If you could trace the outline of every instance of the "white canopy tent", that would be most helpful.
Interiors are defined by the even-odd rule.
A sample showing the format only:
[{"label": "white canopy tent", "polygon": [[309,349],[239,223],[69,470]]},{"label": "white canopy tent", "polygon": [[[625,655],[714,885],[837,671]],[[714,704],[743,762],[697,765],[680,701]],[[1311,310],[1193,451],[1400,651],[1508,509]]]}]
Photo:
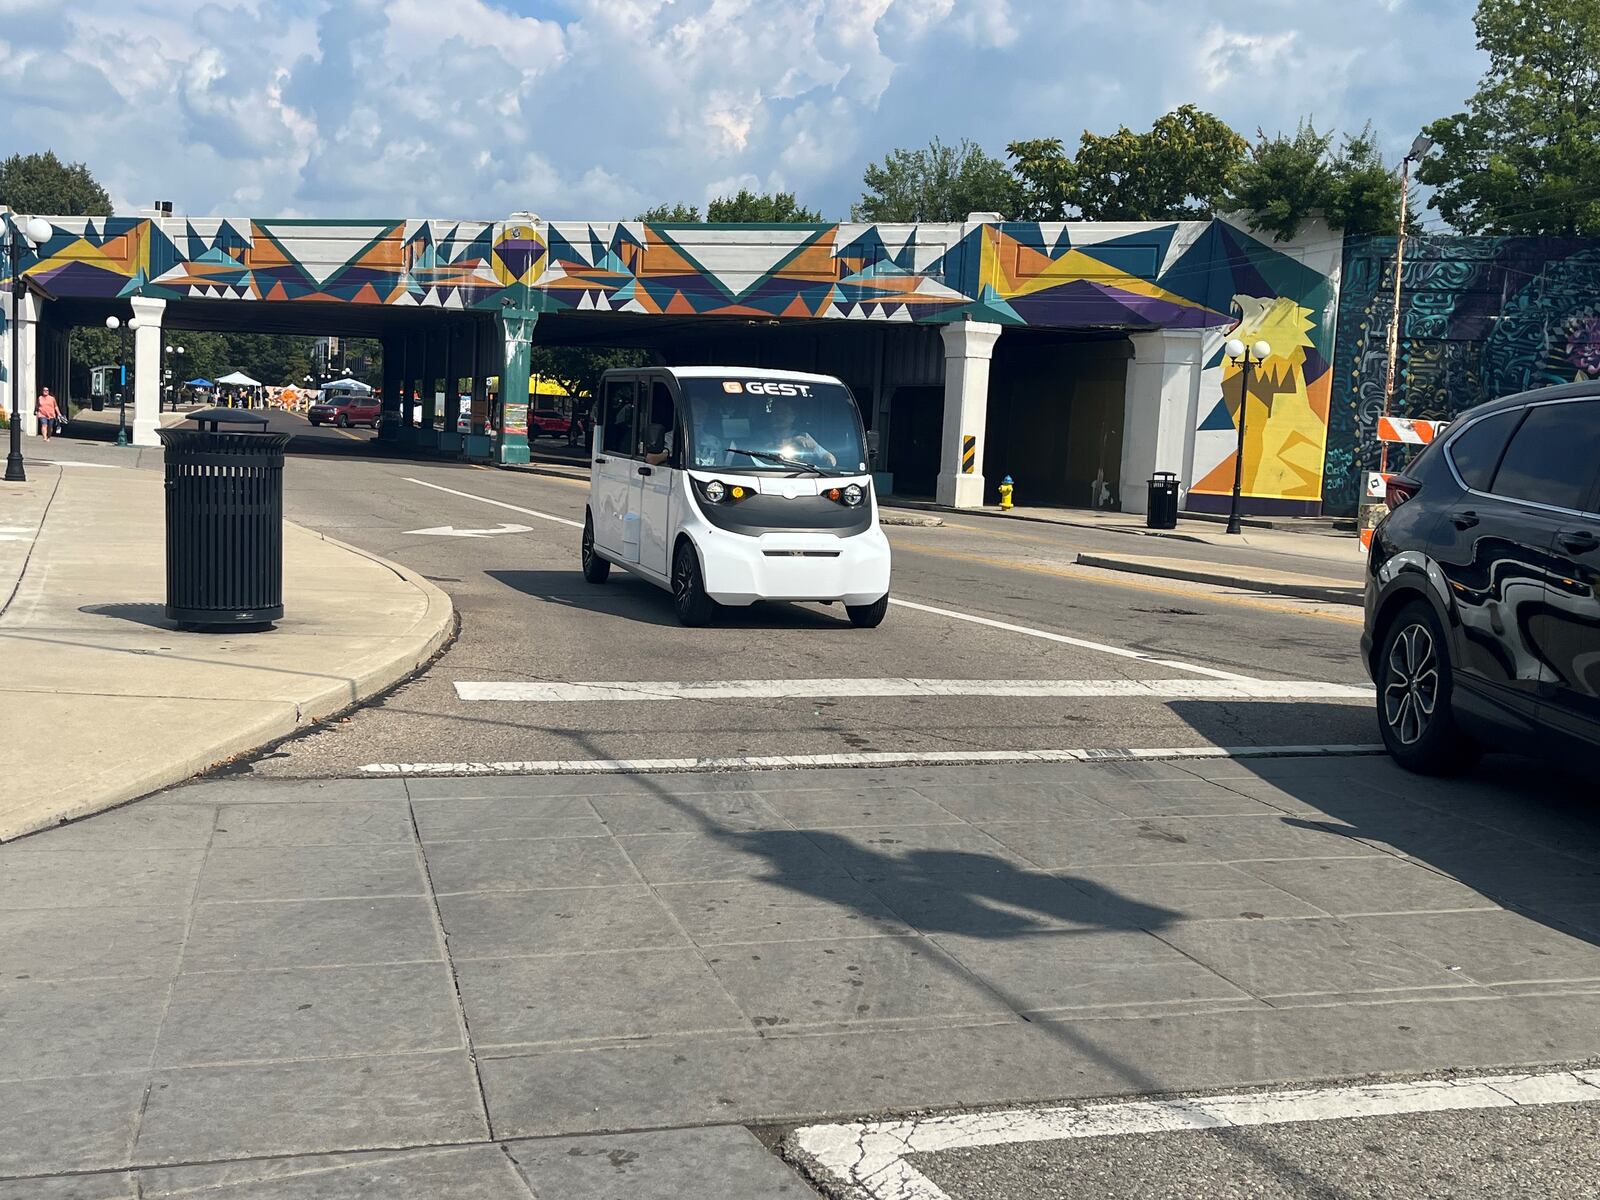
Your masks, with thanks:
[{"label": "white canopy tent", "polygon": [[215,380],[218,390],[226,389],[222,394],[242,399],[244,408],[251,408],[264,401],[263,385],[257,380],[238,370],[219,377]]},{"label": "white canopy tent", "polygon": [[327,392],[350,392],[365,395],[374,392],[374,387],[361,381],[353,379],[339,379],[322,385],[322,391]]}]

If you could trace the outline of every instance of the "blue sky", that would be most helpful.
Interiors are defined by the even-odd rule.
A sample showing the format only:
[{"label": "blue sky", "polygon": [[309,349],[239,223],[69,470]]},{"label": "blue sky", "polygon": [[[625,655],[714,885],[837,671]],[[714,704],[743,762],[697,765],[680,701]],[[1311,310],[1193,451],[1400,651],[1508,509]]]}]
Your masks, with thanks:
[{"label": "blue sky", "polygon": [[1012,139],[1145,127],[1165,110],[1192,100],[1247,133],[1291,127],[1308,114],[1322,127],[1357,128],[1371,118],[1395,158],[1425,121],[1461,109],[1485,65],[1474,44],[1469,0],[1256,0],[1251,4],[1184,0],[0,0],[0,100],[7,112],[0,152],[47,149],[89,164],[125,211],[165,198],[190,215],[499,217],[522,209],[552,218],[626,218],[659,201],[703,202],[740,186],[791,190],[830,217],[847,218],[865,164],[894,147],[970,137],[998,155]]}]

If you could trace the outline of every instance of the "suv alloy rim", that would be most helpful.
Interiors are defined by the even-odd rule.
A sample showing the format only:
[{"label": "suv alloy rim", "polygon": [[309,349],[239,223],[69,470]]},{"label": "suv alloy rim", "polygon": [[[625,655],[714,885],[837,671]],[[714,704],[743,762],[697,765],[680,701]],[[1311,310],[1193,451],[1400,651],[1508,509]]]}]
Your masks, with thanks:
[{"label": "suv alloy rim", "polygon": [[1419,622],[1405,627],[1392,642],[1388,657],[1383,699],[1385,721],[1401,743],[1408,746],[1416,744],[1427,731],[1436,708],[1440,682],[1434,639],[1430,630]]},{"label": "suv alloy rim", "polygon": [[687,553],[680,552],[676,566],[674,595],[681,602],[687,602],[690,596],[691,588],[691,570]]}]

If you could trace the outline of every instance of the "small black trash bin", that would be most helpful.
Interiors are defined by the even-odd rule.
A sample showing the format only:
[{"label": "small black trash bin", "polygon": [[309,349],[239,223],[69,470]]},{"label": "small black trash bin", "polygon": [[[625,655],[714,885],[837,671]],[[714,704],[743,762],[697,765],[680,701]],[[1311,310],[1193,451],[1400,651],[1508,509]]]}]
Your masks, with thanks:
[{"label": "small black trash bin", "polygon": [[1156,472],[1148,482],[1147,514],[1146,527],[1153,529],[1176,529],[1179,499],[1179,487],[1178,476],[1171,472]]},{"label": "small black trash bin", "polygon": [[100,412],[104,410],[105,406],[105,398],[101,395],[95,395],[91,397],[91,409],[95,412]]},{"label": "small black trash bin", "polygon": [[[265,433],[266,416],[229,408],[213,408],[188,415],[198,426],[162,429],[157,432],[165,448],[167,617],[183,625],[265,625],[282,617],[282,465],[288,435]],[[252,427],[223,430],[223,425]]]}]

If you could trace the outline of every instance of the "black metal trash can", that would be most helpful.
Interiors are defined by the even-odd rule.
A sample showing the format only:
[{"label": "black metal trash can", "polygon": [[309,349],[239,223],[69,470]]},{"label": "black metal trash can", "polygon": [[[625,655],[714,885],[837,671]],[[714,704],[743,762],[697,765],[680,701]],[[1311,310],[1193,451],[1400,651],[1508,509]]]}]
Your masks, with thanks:
[{"label": "black metal trash can", "polygon": [[[189,415],[198,427],[161,429],[157,432],[165,448],[167,617],[181,624],[242,626],[267,624],[283,617],[282,466],[288,435],[264,433],[265,415],[216,407]],[[254,430],[221,430],[222,425],[251,426]]]},{"label": "black metal trash can", "polygon": [[95,412],[100,412],[104,410],[105,406],[105,398],[101,395],[95,395],[91,397],[91,409]]},{"label": "black metal trash can", "polygon": [[1156,472],[1148,483],[1147,511],[1146,527],[1153,529],[1176,529],[1179,500],[1179,477],[1173,472]]}]

